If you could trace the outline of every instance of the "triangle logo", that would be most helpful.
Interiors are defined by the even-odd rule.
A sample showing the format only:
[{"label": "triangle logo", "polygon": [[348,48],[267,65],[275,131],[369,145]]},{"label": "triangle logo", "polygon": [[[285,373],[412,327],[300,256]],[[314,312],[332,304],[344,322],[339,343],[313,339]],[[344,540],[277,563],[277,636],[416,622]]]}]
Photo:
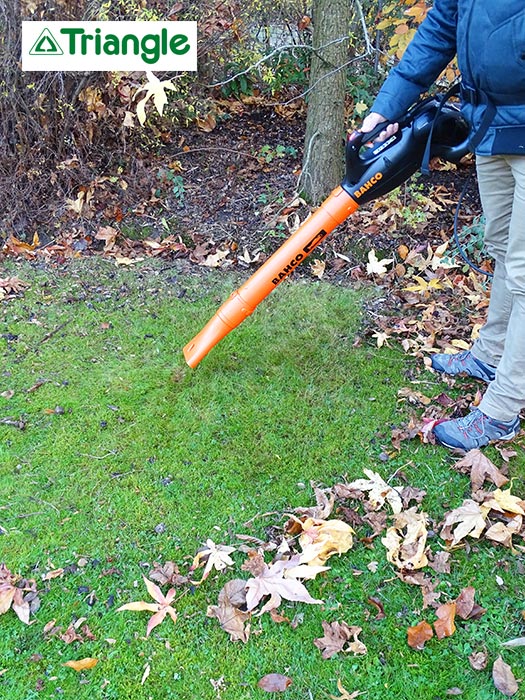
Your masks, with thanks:
[{"label": "triangle logo", "polygon": [[49,29],[45,28],[41,33],[29,52],[29,55],[34,55],[41,56],[45,55],[49,56],[56,55],[63,55],[64,52]]}]

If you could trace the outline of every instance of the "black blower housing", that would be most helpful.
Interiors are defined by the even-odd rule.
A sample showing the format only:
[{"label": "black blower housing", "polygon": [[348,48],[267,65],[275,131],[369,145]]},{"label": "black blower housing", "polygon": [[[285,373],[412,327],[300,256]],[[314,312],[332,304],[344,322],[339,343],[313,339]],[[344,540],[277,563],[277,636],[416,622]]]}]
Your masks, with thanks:
[{"label": "black blower housing", "polygon": [[[418,103],[401,119],[397,120],[399,128],[396,134],[379,143],[372,143],[374,139],[390,122],[383,122],[369,133],[355,132],[349,136],[346,146],[346,174],[341,186],[357,203],[361,205],[387,193],[399,186],[421,167],[427,150],[428,157],[438,156],[452,162],[457,162],[469,152],[469,126],[456,103],[445,102],[437,96]],[[426,150],[430,138],[430,149]],[[367,147],[365,142],[373,144]]]}]

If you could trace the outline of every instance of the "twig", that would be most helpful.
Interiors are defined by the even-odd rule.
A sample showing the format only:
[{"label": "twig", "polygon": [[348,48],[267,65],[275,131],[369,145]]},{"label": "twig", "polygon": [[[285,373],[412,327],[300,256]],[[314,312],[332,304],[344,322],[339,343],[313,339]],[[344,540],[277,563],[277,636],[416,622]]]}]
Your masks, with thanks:
[{"label": "twig", "polygon": [[16,427],[20,430],[24,430],[27,424],[23,421],[11,417],[7,417],[5,418],[0,419],[0,424],[3,424],[12,426]]},{"label": "twig", "polygon": [[250,524],[255,520],[259,518],[267,517],[273,515],[277,515],[280,513],[277,511],[272,511],[270,512],[263,513],[261,514],[257,514],[253,517],[244,523],[243,524],[244,528]]},{"label": "twig", "polygon": [[42,344],[51,338],[58,332],[71,322],[71,319],[68,320],[58,326],[53,330],[47,333],[41,340],[39,344],[40,345]]}]

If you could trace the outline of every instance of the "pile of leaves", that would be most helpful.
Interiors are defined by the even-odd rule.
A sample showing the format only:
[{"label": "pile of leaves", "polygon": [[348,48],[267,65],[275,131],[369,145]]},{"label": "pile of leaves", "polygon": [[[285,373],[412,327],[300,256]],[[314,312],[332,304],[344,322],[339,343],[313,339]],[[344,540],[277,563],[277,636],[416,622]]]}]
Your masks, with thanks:
[{"label": "pile of leaves", "polygon": [[[405,486],[394,486],[372,470],[364,469],[364,477],[322,488],[312,483],[316,504],[281,515],[281,523],[265,529],[268,534],[266,541],[241,532],[235,536],[241,545],[216,544],[211,538],[196,553],[185,575],[175,562],[155,563],[144,583],[152,602],[140,600],[122,605],[118,611],[152,613],[146,628],[146,638],[168,617],[177,622],[177,603],[190,587],[206,585],[212,574],[222,577],[235,568],[240,572],[225,583],[219,593],[217,603],[208,605],[206,616],[216,620],[232,641],[246,643],[251,639],[252,623],[267,614],[274,623],[298,627],[304,614],[295,604],[323,605],[323,600],[312,596],[308,589],[309,582],[319,577],[330,578],[332,556],[343,557],[358,545],[378,556],[375,540],[381,541],[385,556],[399,580],[421,592],[421,604],[416,607],[425,613],[420,621],[406,629],[407,645],[417,651],[455,634],[458,625],[473,625],[487,612],[476,599],[476,590],[470,585],[447,596],[440,583],[453,567],[453,553],[459,548],[472,548],[471,542],[481,540],[515,554],[525,552],[525,502],[513,493],[506,470],[510,452],[504,453],[503,466],[499,468],[478,450],[473,450],[454,464],[454,469],[469,476],[472,494],[457,507],[433,520],[422,508],[426,492],[408,485],[403,474],[396,473],[397,480],[405,479]],[[333,619],[322,621],[322,635],[312,640],[324,660],[339,654],[364,655],[368,653],[366,631],[348,620]],[[35,582],[22,579],[2,564],[0,568],[0,614],[13,610],[24,623],[29,624],[30,614],[38,608],[39,600]],[[495,686],[506,696],[515,695],[519,684],[501,655],[491,660],[485,648],[480,648],[464,659],[475,671],[490,669]],[[64,631],[51,619],[44,627],[45,637],[58,637],[68,644],[95,639],[82,617]],[[273,691],[286,689],[293,679],[278,674],[271,674],[260,681],[260,687]],[[381,599],[370,595],[367,603],[376,610],[375,620],[385,619],[390,613]],[[88,657],[66,663],[78,671],[92,668],[99,659]],[[48,583],[63,575],[64,569],[55,569],[44,576]],[[507,641],[506,646],[525,645],[525,638]],[[428,537],[431,530],[440,535],[431,548]],[[366,566],[372,572],[378,569],[378,561],[373,559]],[[283,601],[288,601],[287,609],[297,613],[292,618],[282,609]]]}]

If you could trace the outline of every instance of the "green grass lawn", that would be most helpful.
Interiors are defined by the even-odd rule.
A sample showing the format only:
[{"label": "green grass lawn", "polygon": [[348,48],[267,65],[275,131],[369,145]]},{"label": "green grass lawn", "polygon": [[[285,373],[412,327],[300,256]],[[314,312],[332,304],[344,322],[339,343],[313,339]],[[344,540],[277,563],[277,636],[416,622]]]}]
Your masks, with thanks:
[{"label": "green grass lawn", "polygon": [[[450,469],[454,460],[444,449],[413,441],[385,463],[391,430],[406,418],[406,406],[397,397],[416,361],[397,349],[354,343],[362,318],[362,302],[373,290],[357,291],[320,282],[286,282],[260,306],[254,315],[222,341],[194,371],[185,366],[180,349],[197,333],[240,279],[193,273],[183,266],[149,263],[123,270],[106,261],[90,259],[71,262],[65,270],[11,263],[0,276],[17,275],[32,285],[22,298],[0,302],[0,417],[23,421],[26,429],[0,423],[0,558],[12,572],[37,581],[41,605],[27,627],[10,610],[0,617],[0,697],[4,700],[59,698],[123,700],[256,700],[269,695],[256,684],[266,673],[282,673],[294,681],[282,695],[292,700],[319,700],[340,695],[337,683],[368,698],[439,700],[458,687],[467,700],[502,698],[492,683],[490,666],[500,653],[519,679],[525,677],[523,650],[502,648],[503,641],[524,635],[523,555],[480,541],[453,551],[451,574],[439,575],[442,602],[454,599],[465,586],[476,587],[476,600],[488,610],[481,620],[461,623],[452,638],[429,641],[423,651],[413,651],[406,643],[406,628],[424,618],[434,620],[432,610],[423,610],[420,590],[398,580],[379,539],[363,544],[359,530],[352,551],[330,560],[331,570],[306,584],[312,596],[325,600],[323,606],[282,602],[282,615],[303,620],[297,627],[273,622],[267,614],[253,620],[250,640],[234,643],[206,611],[228,579],[249,576],[240,568],[246,554],[234,552],[235,570],[211,574],[203,585],[181,588],[174,604],[180,614],[175,626],[169,617],[146,639],[147,612],[116,612],[122,603],[149,599],[142,580],[156,562],[174,561],[184,575],[205,539],[238,547],[237,533],[267,540],[270,528],[282,527],[291,508],[315,504],[310,481],[326,486],[363,476],[363,469],[373,469],[394,485],[408,484],[428,491],[421,507],[437,522],[470,494],[468,478]],[[325,661],[312,641],[321,636],[323,619],[361,626],[367,655],[340,654]],[[43,631],[52,620],[63,630],[82,617],[96,639],[68,643]],[[515,492],[522,497],[525,460],[521,446],[509,465]],[[474,671],[467,662],[469,653],[487,650],[490,662],[485,671]],[[87,657],[99,659],[95,668],[78,673],[62,664]],[[439,394],[441,382],[429,373],[421,373],[427,395]],[[387,616],[379,620],[369,597],[380,598]],[[429,541],[434,552],[445,546],[436,533]],[[46,572],[64,568],[62,576],[45,581]]]}]

